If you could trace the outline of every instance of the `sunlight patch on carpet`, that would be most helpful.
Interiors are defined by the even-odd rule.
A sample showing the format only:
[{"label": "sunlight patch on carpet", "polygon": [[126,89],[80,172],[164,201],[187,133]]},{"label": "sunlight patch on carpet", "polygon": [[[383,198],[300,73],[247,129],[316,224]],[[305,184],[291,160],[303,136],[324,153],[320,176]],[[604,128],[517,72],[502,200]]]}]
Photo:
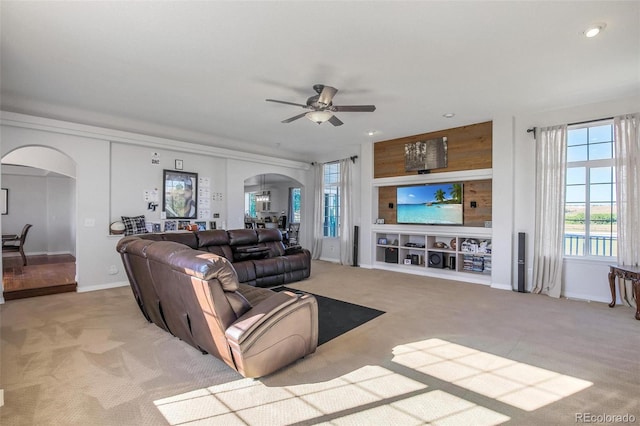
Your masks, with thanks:
[{"label": "sunlight patch on carpet", "polygon": [[222,424],[228,425],[241,424],[257,425],[266,424],[291,424],[301,422],[324,422],[334,424],[370,424],[373,417],[378,424],[422,424],[426,420],[434,424],[456,424],[493,425],[508,421],[509,417],[440,390],[427,391],[427,385],[380,366],[368,365],[328,381],[284,386],[266,386],[259,380],[243,379],[194,391],[155,401],[155,405],[171,425]]},{"label": "sunlight patch on carpet", "polygon": [[559,400],[592,386],[592,382],[587,381],[466,347],[439,339],[430,339],[395,347],[393,361],[410,368],[526,411],[532,411]]}]

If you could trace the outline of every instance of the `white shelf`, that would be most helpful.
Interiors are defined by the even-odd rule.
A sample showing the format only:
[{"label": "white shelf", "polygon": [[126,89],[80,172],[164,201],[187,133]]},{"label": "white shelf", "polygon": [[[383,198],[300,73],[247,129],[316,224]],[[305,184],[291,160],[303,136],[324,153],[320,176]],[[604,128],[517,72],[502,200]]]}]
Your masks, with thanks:
[{"label": "white shelf", "polygon": [[[402,225],[373,225],[374,259],[374,268],[396,271],[455,280],[459,280],[483,284],[491,285],[491,228],[455,227],[441,227],[437,226],[425,227],[418,227]],[[405,259],[410,259],[411,264],[405,264]]]},{"label": "white shelf", "polygon": [[447,182],[457,180],[469,181],[476,180],[492,179],[493,173],[492,169],[477,169],[463,171],[421,174],[394,177],[380,178],[375,178],[372,183],[373,187],[411,184],[422,183],[430,183]]}]

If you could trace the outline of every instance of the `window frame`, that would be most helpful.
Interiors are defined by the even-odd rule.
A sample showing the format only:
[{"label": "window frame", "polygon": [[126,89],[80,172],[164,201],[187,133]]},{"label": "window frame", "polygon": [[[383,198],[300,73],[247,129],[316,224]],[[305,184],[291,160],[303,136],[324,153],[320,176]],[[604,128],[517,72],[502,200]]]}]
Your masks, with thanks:
[{"label": "window frame", "polygon": [[[323,164],[323,222],[322,226],[323,230],[323,238],[340,238],[340,207],[341,199],[340,188],[341,184],[340,167],[339,161],[338,161]],[[329,196],[333,196],[335,203],[328,205],[327,201]],[[328,166],[333,170],[328,172]],[[335,179],[329,179],[331,176],[335,176]],[[332,223],[330,218],[334,218]],[[326,222],[329,218],[329,224]]]},{"label": "window frame", "polygon": [[[289,203],[288,214],[289,218],[288,219],[289,223],[299,224],[301,220],[302,212],[302,187],[289,187]],[[298,208],[298,220],[296,220],[295,197],[296,191],[299,195],[298,196],[300,200]]]},{"label": "window frame", "polygon": [[[565,198],[564,203],[565,215],[564,222],[565,226],[563,238],[563,257],[569,259],[583,259],[609,261],[617,256],[617,234],[611,229],[608,237],[611,241],[611,247],[607,250],[610,254],[592,254],[591,206],[592,208],[591,185],[595,184],[591,180],[592,170],[600,168],[611,168],[611,181],[601,183],[610,185],[611,189],[610,199],[607,201],[612,208],[611,214],[615,216],[616,194],[615,167],[615,152],[614,148],[615,140],[614,124],[612,119],[601,119],[567,126],[567,139],[570,131],[600,127],[606,125],[611,126],[611,158],[605,158],[589,159],[590,146],[610,142],[590,142],[588,136],[585,144],[569,145],[567,140],[567,160],[565,170],[565,176],[569,175],[569,169],[584,168],[584,179],[582,183],[569,183],[565,180]],[[572,205],[581,204],[580,202],[568,202],[567,197],[570,187],[584,185],[584,254],[575,254],[567,253],[567,236],[566,223],[567,207]],[[569,148],[574,146],[586,146],[587,160],[569,161]]]}]

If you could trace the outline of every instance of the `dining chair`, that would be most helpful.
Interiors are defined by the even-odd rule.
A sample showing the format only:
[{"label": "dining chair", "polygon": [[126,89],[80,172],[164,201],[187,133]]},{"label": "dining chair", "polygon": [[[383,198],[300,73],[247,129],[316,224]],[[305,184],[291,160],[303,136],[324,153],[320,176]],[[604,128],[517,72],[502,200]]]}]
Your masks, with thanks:
[{"label": "dining chair", "polygon": [[23,229],[21,234],[19,235],[2,236],[2,252],[19,252],[22,258],[23,262],[23,266],[27,266],[27,260],[24,251],[24,245],[29,229],[33,226],[30,224],[26,224]]}]

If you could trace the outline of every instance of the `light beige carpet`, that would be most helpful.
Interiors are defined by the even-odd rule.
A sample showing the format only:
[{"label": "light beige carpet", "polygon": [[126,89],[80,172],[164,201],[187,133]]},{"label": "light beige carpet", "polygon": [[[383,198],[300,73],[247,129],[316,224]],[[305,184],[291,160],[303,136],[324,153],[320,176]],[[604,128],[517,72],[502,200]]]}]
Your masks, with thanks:
[{"label": "light beige carpet", "polygon": [[600,416],[631,416],[640,423],[640,321],[636,321],[630,308],[567,300],[490,289],[486,286],[314,262],[310,279],[288,286],[385,311],[381,316],[319,347],[316,353],[268,377],[257,380],[244,379],[213,356],[204,355],[144,320],[128,287],[87,293],[69,293],[7,302],[0,307],[1,334],[0,387],[4,389],[4,405],[0,410],[1,425],[210,425],[246,424],[255,425],[305,424],[450,424],[455,425],[512,424],[516,425],[571,424]]}]

